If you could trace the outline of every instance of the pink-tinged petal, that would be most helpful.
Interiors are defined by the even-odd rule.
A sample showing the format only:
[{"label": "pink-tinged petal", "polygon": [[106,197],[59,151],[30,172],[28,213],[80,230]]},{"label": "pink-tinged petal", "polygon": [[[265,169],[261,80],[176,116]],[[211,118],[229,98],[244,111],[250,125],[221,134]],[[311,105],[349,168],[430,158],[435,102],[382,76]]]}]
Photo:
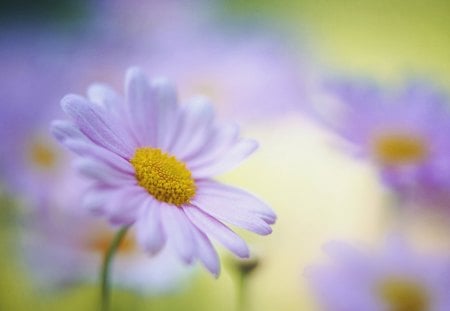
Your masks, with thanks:
[{"label": "pink-tinged petal", "polygon": [[198,189],[197,194],[202,196],[220,198],[224,200],[228,200],[230,204],[228,208],[232,210],[237,209],[254,215],[262,219],[268,224],[274,224],[277,218],[275,212],[264,202],[255,196],[243,190],[237,188],[222,184],[213,180],[201,180],[197,182]]},{"label": "pink-tinged petal", "polygon": [[108,117],[105,109],[95,104],[90,103],[80,96],[74,95],[66,95],[61,102],[62,107],[66,114],[70,116],[77,125],[82,133],[95,143],[127,159],[129,159],[133,153],[134,149],[132,145],[126,143],[124,137],[128,137],[121,126]]},{"label": "pink-tinged petal", "polygon": [[140,245],[148,252],[152,255],[156,254],[162,249],[165,244],[166,240],[166,236],[161,223],[161,213],[160,209],[161,207],[158,201],[152,199],[148,199],[145,204],[139,216],[138,220],[135,225],[136,231],[137,240]]},{"label": "pink-tinged petal", "polygon": [[101,162],[88,158],[78,158],[74,163],[75,168],[79,170],[85,177],[91,178],[106,185],[112,186],[131,185],[135,185],[136,181],[135,177],[129,174],[113,168]]},{"label": "pink-tinged petal", "polygon": [[87,93],[88,97],[90,101],[99,105],[114,113],[118,112],[119,107],[120,103],[120,97],[110,86],[103,84],[96,83],[89,86]]},{"label": "pink-tinged petal", "polygon": [[211,177],[224,172],[228,171],[237,166],[246,158],[257,149],[258,145],[256,141],[249,139],[243,139],[237,143],[224,154],[219,158],[208,163],[200,164],[194,167],[192,164],[188,163],[191,170],[194,178],[199,179]]},{"label": "pink-tinged petal", "polygon": [[127,105],[129,112],[130,122],[133,128],[135,136],[139,141],[140,145],[147,146],[156,146],[157,117],[158,119],[157,109],[154,98],[152,96],[150,85],[143,71],[138,68],[131,68],[127,70],[125,86]]},{"label": "pink-tinged petal", "polygon": [[72,122],[64,120],[56,120],[51,123],[51,131],[54,137],[59,141],[64,144],[65,141],[70,139],[71,140],[79,140],[83,141],[87,139],[84,134],[83,135],[80,131]]},{"label": "pink-tinged petal", "polygon": [[261,235],[269,235],[272,231],[270,226],[255,214],[250,213],[244,209],[240,209],[238,205],[232,205],[234,204],[233,200],[223,197],[211,195],[206,195],[198,194],[191,203],[209,215],[222,221],[239,227]]},{"label": "pink-tinged petal", "polygon": [[212,105],[205,100],[199,99],[187,103],[182,109],[179,130],[176,134],[177,135],[171,146],[169,148],[170,153],[175,155],[178,158],[183,160],[193,153],[205,144],[207,139],[211,133],[211,127],[213,120],[214,114]]},{"label": "pink-tinged petal", "polygon": [[206,143],[200,149],[186,157],[183,160],[193,167],[199,166],[205,163],[209,163],[213,161],[225,153],[231,147],[238,141],[239,135],[239,128],[236,124],[232,123],[228,123],[223,125],[217,125],[211,130],[211,134]]},{"label": "pink-tinged petal", "polygon": [[97,145],[91,143],[78,140],[71,140],[67,139],[64,144],[67,148],[81,156],[86,156],[92,158],[97,161],[106,164],[111,167],[119,170],[124,173],[134,176],[135,172],[133,167],[128,161],[114,153],[104,148]]},{"label": "pink-tinged petal", "polygon": [[160,147],[163,150],[167,150],[171,138],[177,127],[176,125],[179,115],[177,101],[177,94],[174,86],[166,79],[161,78],[151,81],[150,85],[152,92],[153,98],[157,107],[158,118],[156,118],[157,126],[157,139],[156,146]]},{"label": "pink-tinged petal", "polygon": [[232,252],[241,258],[245,258],[249,257],[249,251],[248,247],[243,239],[222,223],[205,213],[200,210],[194,206],[186,206],[182,208],[186,214],[193,224],[208,236],[213,238],[217,240],[224,246]]},{"label": "pink-tinged petal", "polygon": [[213,275],[217,277],[220,272],[220,262],[219,257],[211,242],[207,236],[202,232],[194,226],[192,226],[194,239],[195,239],[197,247],[197,256],[203,264]]},{"label": "pink-tinged petal", "polygon": [[163,203],[161,205],[161,218],[164,230],[166,232],[168,243],[185,263],[192,263],[196,248],[194,239],[192,235],[192,226],[189,222],[186,216],[180,208],[176,206]]}]

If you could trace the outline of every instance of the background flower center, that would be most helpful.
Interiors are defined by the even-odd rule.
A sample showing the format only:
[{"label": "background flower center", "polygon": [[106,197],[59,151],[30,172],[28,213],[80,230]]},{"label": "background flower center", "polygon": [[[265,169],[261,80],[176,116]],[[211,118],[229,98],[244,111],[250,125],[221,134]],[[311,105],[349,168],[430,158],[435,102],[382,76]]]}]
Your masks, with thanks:
[{"label": "background flower center", "polygon": [[415,282],[398,278],[393,278],[382,281],[379,285],[379,293],[381,298],[387,305],[389,311],[425,311],[429,310],[429,299],[426,290],[421,286]]},{"label": "background flower center", "polygon": [[[95,230],[89,234],[89,235],[86,239],[84,246],[87,251],[97,252],[102,255],[106,253],[112,242],[114,238],[114,232],[104,229],[106,230]],[[117,252],[121,254],[132,254],[138,250],[134,237],[130,234],[123,239],[118,248]]]},{"label": "background flower center", "polygon": [[34,140],[31,145],[29,146],[28,157],[33,166],[37,168],[47,170],[52,169],[56,166],[57,160],[57,156],[55,151],[50,144],[39,139]]},{"label": "background flower center", "polygon": [[160,201],[176,205],[178,206],[189,203],[196,191],[195,183],[191,173],[184,163],[157,148],[144,147],[137,148],[133,157],[130,161],[134,168],[139,185],[146,189],[150,194]]},{"label": "background flower center", "polygon": [[421,162],[428,154],[429,151],[425,142],[421,137],[409,134],[397,133],[387,134],[379,135],[374,141],[372,148],[375,156],[382,164],[391,165],[412,164]]}]

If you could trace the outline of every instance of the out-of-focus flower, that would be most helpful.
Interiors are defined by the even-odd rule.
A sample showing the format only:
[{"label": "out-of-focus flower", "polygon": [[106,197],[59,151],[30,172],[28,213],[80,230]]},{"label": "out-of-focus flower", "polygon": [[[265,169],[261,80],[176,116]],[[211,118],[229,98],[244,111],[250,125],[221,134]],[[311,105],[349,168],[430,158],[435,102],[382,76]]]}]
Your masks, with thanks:
[{"label": "out-of-focus flower", "polygon": [[182,97],[188,98],[198,94],[204,94],[213,101],[222,115],[248,121],[263,120],[298,111],[299,102],[306,101],[309,86],[313,83],[312,70],[302,54],[289,47],[288,40],[283,35],[272,30],[258,31],[250,31],[244,28],[232,29],[224,23],[220,24],[213,20],[214,14],[213,4],[201,3],[148,2],[116,0],[113,6],[104,7],[104,14],[98,18],[91,44],[96,47],[85,51],[87,57],[95,60],[91,67],[86,67],[85,76],[91,76],[91,80],[103,81],[115,76],[127,67],[137,64],[144,69],[169,78],[180,86],[179,91]]},{"label": "out-of-focus flower", "polygon": [[[45,213],[37,213],[30,216],[27,220],[27,228],[23,233],[23,259],[30,274],[40,288],[54,289],[86,282],[97,282],[98,273],[103,257],[113,238],[115,233],[113,229],[76,206],[71,205],[73,209],[69,209],[66,204],[65,208],[57,208],[47,209]],[[193,269],[187,268],[179,262],[174,254],[167,247],[156,256],[150,257],[136,244],[132,230],[121,244],[116,254],[114,265],[113,282],[120,287],[132,289],[145,294],[156,295],[175,291],[181,289],[186,280],[192,275]],[[80,198],[74,198],[74,202],[78,202]]]},{"label": "out-of-focus flower", "polygon": [[313,82],[312,75],[306,64],[301,62],[301,57],[289,50],[281,39],[275,40],[269,36],[264,37],[257,34],[235,36],[225,33],[201,32],[191,36],[191,41],[173,40],[179,45],[166,47],[143,64],[157,73],[161,73],[181,85],[180,94],[188,98],[199,93],[207,96],[217,105],[220,112],[224,115],[247,121],[260,121],[298,112],[299,106],[308,97],[308,88]]},{"label": "out-of-focus flower", "polygon": [[336,83],[327,89],[333,97],[328,103],[333,103],[333,116],[328,119],[334,130],[345,139],[356,147],[356,153],[368,158],[379,168],[383,181],[395,190],[405,195],[418,194],[427,195],[431,192],[447,191],[450,184],[450,141],[447,134],[450,129],[450,115],[445,96],[429,86],[417,83],[409,84],[397,93],[390,93],[374,85],[358,83]]},{"label": "out-of-focus flower", "polygon": [[417,253],[402,239],[397,236],[387,240],[385,248],[381,252],[377,253],[362,251],[340,242],[331,242],[325,248],[326,252],[331,256],[334,262],[329,265],[311,268],[308,272],[308,276],[311,282],[313,291],[318,299],[319,304],[327,311],[356,311],[360,310],[375,311],[447,311],[450,304],[450,261],[448,256],[429,256]]},{"label": "out-of-focus flower", "polygon": [[126,85],[126,98],[122,99],[111,89],[105,86],[95,85],[88,90],[89,99],[74,95],[67,95],[62,102],[63,109],[73,121],[54,121],[53,133],[66,147],[80,155],[76,164],[79,170],[92,181],[91,191],[85,198],[85,206],[109,219],[111,223],[122,225],[135,224],[136,236],[139,244],[150,253],[157,254],[166,244],[187,264],[199,259],[212,274],[219,274],[219,257],[209,239],[215,238],[231,251],[242,258],[248,256],[248,248],[244,241],[230,229],[221,222],[224,221],[259,234],[269,234],[277,216],[266,204],[244,191],[220,184],[211,179],[214,175],[227,171],[236,166],[257,148],[255,141],[239,138],[239,129],[233,124],[218,124],[214,119],[212,106],[204,100],[195,100],[179,107],[174,88],[164,80],[155,80],[150,83],[139,69],[130,69],[127,74]]},{"label": "out-of-focus flower", "polygon": [[54,108],[60,97],[66,92],[66,88],[71,84],[71,76],[65,71],[64,56],[70,50],[66,42],[56,35],[52,38],[42,33],[35,33],[31,32],[22,35],[13,33],[0,35],[0,61],[3,73],[0,78],[0,95],[2,99],[0,106],[0,136],[2,143],[0,147],[0,177],[6,188],[10,193],[24,197],[35,204],[44,203],[49,190],[48,185],[60,177],[60,170],[66,156],[58,148],[50,134],[48,122],[61,114]]}]

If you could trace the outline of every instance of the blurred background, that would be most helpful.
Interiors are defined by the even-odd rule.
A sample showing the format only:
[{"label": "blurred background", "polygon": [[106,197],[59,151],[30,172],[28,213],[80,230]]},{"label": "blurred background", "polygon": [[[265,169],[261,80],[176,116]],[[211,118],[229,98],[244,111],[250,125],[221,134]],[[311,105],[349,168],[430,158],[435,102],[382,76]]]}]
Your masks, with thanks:
[{"label": "blurred background", "polygon": [[[279,215],[272,235],[264,238],[242,232],[251,246],[258,263],[246,282],[247,310],[319,310],[308,289],[302,271],[322,258],[322,245],[330,240],[347,240],[375,244],[383,240],[395,224],[391,191],[381,182],[375,166],[338,148],[336,135],[317,121],[311,107],[324,98],[323,82],[340,77],[374,81],[383,87],[394,88],[411,79],[421,79],[448,94],[450,83],[450,2],[443,0],[419,1],[322,1],[142,1],[136,0],[84,1],[83,0],[0,1],[0,191],[1,195],[0,224],[0,310],[97,310],[98,291],[96,282],[104,241],[96,236],[109,234],[104,222],[86,224],[80,215],[62,215],[60,210],[77,208],[82,188],[71,174],[70,156],[55,143],[48,130],[50,121],[61,116],[59,101],[67,93],[84,94],[92,82],[108,83],[122,93],[125,70],[130,66],[141,66],[150,77],[166,76],[176,82],[181,102],[195,95],[205,95],[213,101],[220,119],[238,121],[245,135],[260,141],[260,150],[237,169],[219,179],[248,190],[266,200]],[[223,271],[217,280],[200,268],[188,269],[156,262],[146,263],[147,258],[117,263],[112,310],[235,310],[237,280],[241,264],[224,251],[221,255]],[[402,230],[421,248],[446,253],[450,248],[450,222],[433,208],[402,216]]]}]

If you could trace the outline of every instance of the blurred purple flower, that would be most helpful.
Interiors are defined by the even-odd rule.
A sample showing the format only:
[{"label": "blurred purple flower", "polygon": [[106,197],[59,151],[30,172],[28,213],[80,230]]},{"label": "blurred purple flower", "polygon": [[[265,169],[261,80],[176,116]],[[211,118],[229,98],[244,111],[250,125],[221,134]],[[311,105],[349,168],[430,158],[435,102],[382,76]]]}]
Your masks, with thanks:
[{"label": "blurred purple flower", "polygon": [[46,194],[51,190],[48,186],[60,177],[60,170],[63,166],[65,156],[59,151],[50,134],[48,122],[61,114],[55,108],[60,97],[66,92],[65,88],[72,84],[72,78],[66,70],[64,59],[70,54],[69,44],[57,36],[50,38],[47,34],[30,32],[26,33],[1,33],[0,38],[0,62],[3,73],[0,78],[0,96],[2,100],[0,104],[0,136],[2,143],[0,147],[0,178],[9,192],[26,198],[34,203],[45,201]]},{"label": "blurred purple flower", "polygon": [[217,105],[222,114],[247,121],[261,121],[297,112],[302,102],[306,100],[308,85],[313,81],[308,81],[311,77],[308,67],[295,57],[292,51],[286,48],[281,40],[273,40],[256,36],[240,36],[234,37],[227,35],[218,36],[214,33],[203,33],[194,38],[186,45],[180,44],[168,52],[164,52],[150,59],[150,63],[143,64],[157,73],[163,73],[169,78],[178,82],[183,87],[179,90],[182,96],[190,97],[194,95],[205,94]]},{"label": "blurred purple flower", "polygon": [[265,120],[285,114],[297,112],[299,105],[306,101],[309,86],[314,83],[310,66],[304,59],[304,54],[290,46],[288,38],[278,32],[268,29],[253,31],[243,28],[233,29],[225,23],[220,24],[214,18],[214,6],[207,2],[193,3],[150,1],[129,1],[117,0],[114,5],[103,8],[91,35],[87,37],[87,45],[95,48],[85,51],[86,57],[94,60],[91,67],[87,66],[85,76],[97,81],[107,81],[117,86],[118,82],[110,79],[130,66],[136,65],[157,75],[163,75],[180,85],[180,96],[188,98],[201,94],[206,95],[214,102],[221,114],[243,120]]},{"label": "blurred purple flower", "polygon": [[387,241],[384,249],[380,252],[374,253],[355,249],[345,243],[337,242],[332,242],[325,246],[325,250],[333,260],[332,264],[310,268],[307,273],[312,289],[322,308],[327,311],[420,311],[447,311],[450,305],[450,258],[446,256],[431,256],[420,254],[412,250],[404,240],[398,237],[391,237]]},{"label": "blurred purple flower", "polygon": [[221,222],[224,221],[259,234],[269,234],[277,216],[265,203],[245,192],[216,182],[211,178],[236,166],[255,150],[258,145],[252,140],[239,138],[239,129],[234,124],[219,124],[214,119],[212,106],[204,100],[193,100],[179,107],[174,88],[166,80],[155,80],[150,83],[139,69],[130,69],[127,74],[125,99],[121,98],[111,88],[101,85],[93,85],[88,91],[89,99],[74,95],[67,95],[62,101],[63,109],[72,121],[54,121],[53,133],[64,145],[80,156],[76,164],[80,171],[91,180],[91,193],[85,197],[85,206],[109,219],[111,223],[122,225],[135,224],[137,240],[142,247],[155,255],[167,244],[187,264],[199,259],[210,272],[217,275],[220,269],[219,260],[210,238],[216,239],[238,256],[246,258],[249,254],[247,246],[242,239]]},{"label": "blurred purple flower", "polygon": [[448,100],[442,93],[426,84],[412,83],[403,88],[397,93],[390,93],[374,85],[359,83],[335,83],[328,86],[327,90],[330,97],[328,102],[333,109],[328,108],[334,115],[324,118],[336,133],[356,147],[356,153],[371,160],[378,168],[384,182],[402,195],[430,195],[435,192],[443,191],[447,192],[450,185],[450,141],[448,134],[450,127],[450,113],[448,109]]},{"label": "blurred purple flower", "polygon": [[[60,206],[54,205],[44,213],[36,213],[28,216],[26,229],[22,233],[22,248],[23,260],[31,276],[40,289],[52,290],[80,283],[91,282],[96,282],[102,259],[114,236],[114,230],[98,219],[80,209],[79,204],[70,204]],[[156,256],[150,257],[138,247],[134,239],[133,230],[122,243],[117,252],[114,265],[113,282],[119,287],[132,289],[144,294],[157,295],[179,290],[193,273],[193,269],[188,269],[178,261],[175,255],[167,248]],[[75,203],[80,201],[80,195],[71,202]],[[71,185],[77,187],[78,180]]]}]

